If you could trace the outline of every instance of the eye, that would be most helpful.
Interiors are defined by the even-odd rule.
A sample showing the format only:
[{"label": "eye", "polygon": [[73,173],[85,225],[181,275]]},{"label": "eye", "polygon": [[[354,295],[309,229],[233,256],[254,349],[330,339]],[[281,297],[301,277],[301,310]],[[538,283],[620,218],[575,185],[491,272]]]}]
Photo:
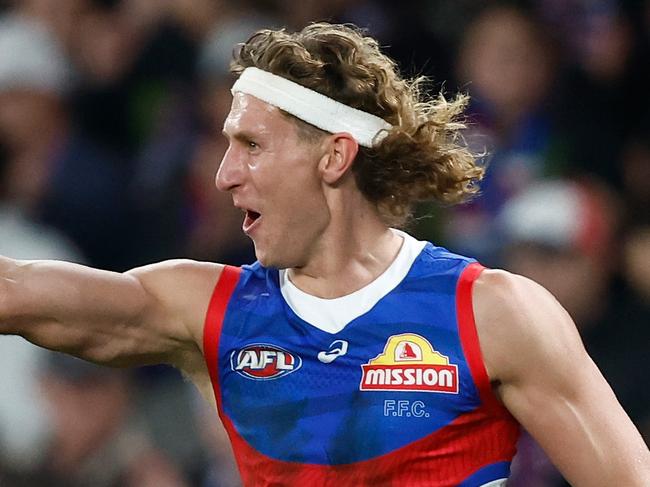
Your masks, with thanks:
[{"label": "eye", "polygon": [[247,141],[247,145],[249,149],[255,149],[259,148],[258,144],[256,142],[252,141],[248,140],[250,141]]}]

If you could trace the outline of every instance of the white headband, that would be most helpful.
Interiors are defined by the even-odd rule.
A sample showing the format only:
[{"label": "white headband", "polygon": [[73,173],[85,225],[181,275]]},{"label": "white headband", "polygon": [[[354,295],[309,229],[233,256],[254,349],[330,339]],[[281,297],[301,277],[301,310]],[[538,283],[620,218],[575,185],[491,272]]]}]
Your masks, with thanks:
[{"label": "white headband", "polygon": [[242,73],[231,89],[231,93],[239,92],[251,95],[263,101],[279,108],[304,121],[330,133],[346,132],[353,136],[359,144],[365,147],[372,147],[374,142],[378,142],[385,137],[392,126],[380,117],[351,107],[287,79],[254,67],[248,67]]}]

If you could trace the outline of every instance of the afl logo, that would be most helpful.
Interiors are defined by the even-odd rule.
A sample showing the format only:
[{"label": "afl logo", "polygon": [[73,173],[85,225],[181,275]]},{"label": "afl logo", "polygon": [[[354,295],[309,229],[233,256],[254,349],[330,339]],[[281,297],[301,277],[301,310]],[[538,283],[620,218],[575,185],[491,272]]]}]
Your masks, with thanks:
[{"label": "afl logo", "polygon": [[241,375],[247,378],[257,380],[262,380],[275,379],[291,373],[299,369],[302,364],[301,358],[297,355],[274,345],[261,343],[249,345],[242,349],[233,351],[231,355],[231,369]]}]

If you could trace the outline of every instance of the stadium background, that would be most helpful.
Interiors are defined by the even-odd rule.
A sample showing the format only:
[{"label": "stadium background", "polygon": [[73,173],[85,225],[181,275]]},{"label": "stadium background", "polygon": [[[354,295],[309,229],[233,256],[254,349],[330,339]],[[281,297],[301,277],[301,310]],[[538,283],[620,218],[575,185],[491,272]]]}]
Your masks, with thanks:
[{"label": "stadium background", "polygon": [[[252,248],[240,231],[242,217],[214,187],[214,175],[225,146],[220,127],[230,104],[228,64],[233,46],[260,27],[299,28],[313,20],[352,22],[369,30],[409,75],[431,75],[431,91],[452,94],[460,90],[472,95],[466,139],[478,151],[485,151],[489,172],[481,197],[457,209],[423,205],[409,228],[420,237],[531,277],[548,287],[573,314],[586,345],[647,441],[650,437],[650,99],[650,1],[578,0],[532,0],[528,2],[315,0],[0,0],[0,253],[19,258],[61,258],[117,271],[167,258],[185,257],[239,264],[253,260]],[[0,486],[237,486],[230,453],[213,411],[208,411],[194,389],[174,371],[161,366],[126,372],[104,369],[39,350],[13,337],[0,338]],[[523,436],[511,486],[559,486],[565,484],[530,438]]]}]

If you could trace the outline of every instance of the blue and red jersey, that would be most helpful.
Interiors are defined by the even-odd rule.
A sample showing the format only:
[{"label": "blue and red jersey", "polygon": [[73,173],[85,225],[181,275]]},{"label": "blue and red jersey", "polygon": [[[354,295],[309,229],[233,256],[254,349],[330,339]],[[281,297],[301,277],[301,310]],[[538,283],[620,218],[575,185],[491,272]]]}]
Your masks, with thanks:
[{"label": "blue and red jersey", "polygon": [[219,415],[228,432],[244,484],[254,486],[286,485],[335,486],[498,486],[508,476],[518,434],[516,422],[493,395],[481,355],[472,309],[471,286],[483,268],[476,262],[404,235],[405,242],[396,262],[372,285],[337,301],[309,297],[292,286],[286,273],[256,264],[239,268],[225,266],[211,301],[205,325],[204,350],[217,401]]}]

